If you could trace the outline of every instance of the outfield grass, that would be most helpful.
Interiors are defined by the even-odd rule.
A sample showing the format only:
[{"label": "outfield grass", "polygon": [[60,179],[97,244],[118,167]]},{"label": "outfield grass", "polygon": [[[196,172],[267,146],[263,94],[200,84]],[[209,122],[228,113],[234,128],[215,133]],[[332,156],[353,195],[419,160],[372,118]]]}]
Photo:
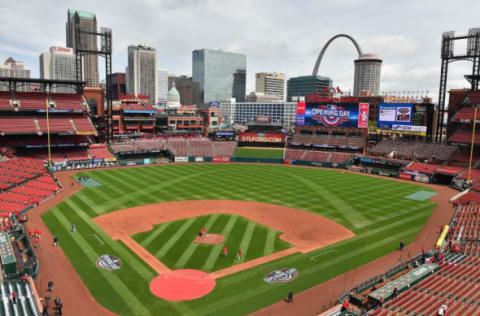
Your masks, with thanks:
[{"label": "outfield grass", "polygon": [[[232,214],[214,214],[155,225],[152,230],[135,234],[131,237],[171,269],[196,269],[208,272],[212,272],[274,253],[292,247],[286,242],[279,239],[280,232],[240,216]],[[201,244],[193,242],[202,227],[206,227],[208,234],[219,234],[225,236],[225,241],[216,245]],[[223,247],[227,247],[229,253],[228,257],[223,257]],[[242,250],[242,256],[240,260],[235,257],[238,249]],[[168,244],[162,242],[169,240]]]},{"label": "outfield grass", "polygon": [[234,154],[235,157],[250,158],[265,158],[282,159],[283,157],[283,148],[278,148],[280,149],[274,148],[265,149],[261,148],[253,148],[237,147]]},{"label": "outfield grass", "polygon": [[[393,251],[397,248],[400,240],[410,243],[429,217],[435,206],[434,202],[409,200],[404,197],[421,190],[430,190],[418,185],[329,170],[306,168],[294,168],[276,165],[220,164],[197,164],[173,165],[83,172],[77,176],[89,176],[103,185],[96,187],[85,188],[42,216],[52,234],[59,237],[61,247],[96,299],[104,306],[121,315],[243,315],[285,298],[289,291],[297,293]],[[159,202],[182,200],[201,200],[223,199],[256,201],[304,209],[329,218],[355,232],[355,237],[306,254],[297,253],[217,280],[216,287],[210,294],[197,300],[182,302],[168,302],[153,296],[149,291],[149,283],[156,273],[121,242],[113,240],[91,220],[96,216],[121,209]],[[294,282],[270,285],[264,282],[263,277],[272,270],[292,267],[300,272]],[[101,254],[117,255],[124,262],[121,269],[110,272],[97,268],[94,263]],[[71,223],[77,223],[77,233],[71,233]]]}]

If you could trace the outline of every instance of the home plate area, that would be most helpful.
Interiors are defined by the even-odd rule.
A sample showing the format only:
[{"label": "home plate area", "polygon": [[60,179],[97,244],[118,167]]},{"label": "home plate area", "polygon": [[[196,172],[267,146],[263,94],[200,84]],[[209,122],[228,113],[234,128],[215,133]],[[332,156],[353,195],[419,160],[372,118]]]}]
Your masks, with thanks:
[{"label": "home plate area", "polygon": [[208,294],[215,288],[215,280],[207,273],[199,270],[187,269],[181,269],[162,274],[153,279],[150,285],[150,289],[153,294],[163,299],[171,301],[179,301],[190,300],[198,298]]}]

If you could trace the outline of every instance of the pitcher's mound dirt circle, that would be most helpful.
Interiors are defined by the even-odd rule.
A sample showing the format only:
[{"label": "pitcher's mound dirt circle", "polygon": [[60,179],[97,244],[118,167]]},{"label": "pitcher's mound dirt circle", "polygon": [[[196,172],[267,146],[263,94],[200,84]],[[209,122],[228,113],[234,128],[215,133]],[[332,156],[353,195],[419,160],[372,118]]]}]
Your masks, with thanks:
[{"label": "pitcher's mound dirt circle", "polygon": [[150,284],[150,289],[153,294],[163,299],[171,301],[180,301],[196,299],[208,294],[215,288],[215,280],[203,271],[190,269],[183,269],[169,272],[158,276],[153,279]]},{"label": "pitcher's mound dirt circle", "polygon": [[223,242],[225,239],[226,238],[222,235],[218,234],[207,234],[207,236],[203,237],[198,237],[193,241],[194,243],[211,244],[217,244]]}]

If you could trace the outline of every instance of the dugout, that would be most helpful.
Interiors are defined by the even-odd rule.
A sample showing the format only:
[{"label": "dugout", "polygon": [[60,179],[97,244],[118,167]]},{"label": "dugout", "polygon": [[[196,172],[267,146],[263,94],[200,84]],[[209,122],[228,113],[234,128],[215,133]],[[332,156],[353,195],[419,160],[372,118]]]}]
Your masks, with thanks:
[{"label": "dugout", "polygon": [[452,184],[454,182],[454,178],[458,176],[464,169],[463,168],[448,166],[447,166],[436,169],[432,176],[432,182],[435,183],[439,184],[448,185]]}]

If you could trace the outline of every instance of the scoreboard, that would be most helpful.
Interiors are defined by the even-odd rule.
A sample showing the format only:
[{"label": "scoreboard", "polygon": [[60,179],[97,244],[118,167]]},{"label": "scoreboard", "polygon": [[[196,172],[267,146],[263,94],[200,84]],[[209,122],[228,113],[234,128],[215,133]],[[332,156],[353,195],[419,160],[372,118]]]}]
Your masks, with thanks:
[{"label": "scoreboard", "polygon": [[408,104],[386,103],[378,104],[377,129],[377,133],[402,134],[431,137],[432,133],[433,125],[434,108],[433,104],[421,103],[423,104]]}]

